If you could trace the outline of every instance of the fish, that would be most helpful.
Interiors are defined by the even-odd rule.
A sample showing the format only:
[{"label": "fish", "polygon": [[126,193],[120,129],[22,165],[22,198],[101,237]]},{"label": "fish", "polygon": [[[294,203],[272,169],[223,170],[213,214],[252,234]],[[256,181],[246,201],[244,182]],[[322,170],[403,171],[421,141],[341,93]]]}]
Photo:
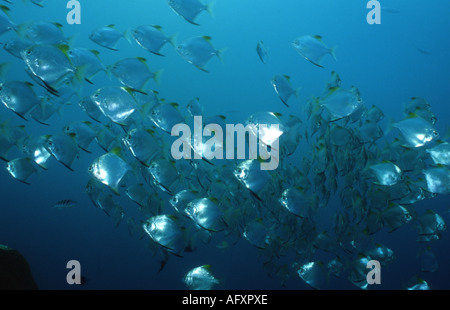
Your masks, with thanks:
[{"label": "fish", "polygon": [[209,36],[197,36],[189,39],[183,42],[176,47],[178,54],[189,63],[193,65],[202,71],[209,72],[203,67],[210,61],[212,57],[217,56],[221,61],[222,59],[223,50],[219,50],[215,49],[211,42],[212,38]]},{"label": "fish", "polygon": [[237,165],[233,172],[234,177],[246,188],[259,200],[262,201],[261,195],[265,192],[265,188],[269,183],[271,179],[270,176],[266,170],[261,170],[259,166],[259,160],[246,160]]},{"label": "fish", "polygon": [[148,167],[150,163],[160,152],[159,144],[152,134],[151,130],[146,130],[138,128],[133,128],[135,129],[130,130],[127,134],[123,139],[123,141],[132,154],[139,162]]},{"label": "fish", "polygon": [[439,137],[439,134],[433,126],[433,125],[416,114],[414,113],[410,113],[407,118],[399,122],[392,124],[391,127],[396,128],[400,131],[404,141],[407,146],[416,148],[421,147],[428,144]]},{"label": "fish", "polygon": [[323,41],[322,37],[319,35],[306,35],[296,38],[292,43],[293,47],[300,55],[313,64],[319,67],[324,68],[324,67],[321,63],[323,58],[329,53],[336,61],[336,56],[335,51],[336,47],[328,48]]},{"label": "fish", "polygon": [[266,227],[264,226],[262,218],[257,218],[246,225],[242,235],[248,242],[257,248],[262,249],[266,249],[270,242],[270,236],[268,231]]},{"label": "fish", "polygon": [[34,45],[22,51],[21,55],[32,75],[42,82],[49,91],[53,93],[58,94],[57,88],[62,85],[65,81],[74,79],[76,77],[79,81],[83,71],[79,71],[74,68],[65,53],[67,46],[61,46],[57,47],[52,45],[42,45]]},{"label": "fish", "polygon": [[160,77],[162,71],[151,72],[146,62],[146,59],[141,57],[132,57],[128,58],[122,59],[118,61],[110,67],[110,71],[124,86],[132,89],[146,94],[144,90],[146,84],[152,79],[157,83],[159,83]]},{"label": "fish", "polygon": [[262,63],[265,64],[267,63],[268,53],[268,52],[264,45],[263,41],[259,41],[257,44],[256,50],[259,57]]},{"label": "fish", "polygon": [[442,165],[438,165],[437,167],[434,167],[423,170],[423,173],[425,177],[427,185],[425,189],[432,193],[446,194],[450,194],[450,171],[447,167]]},{"label": "fish", "polygon": [[318,261],[316,262],[309,262],[299,267],[297,271],[298,276],[306,283],[310,286],[315,289],[323,289],[326,287],[327,277],[327,266],[322,262]]},{"label": "fish", "polygon": [[62,24],[56,22],[38,21],[34,21],[26,23],[17,26],[17,32],[20,38],[33,42],[35,44],[41,44],[56,45],[65,43],[69,43],[62,30],[63,27]]},{"label": "fish", "polygon": [[10,54],[16,57],[17,58],[22,59],[21,52],[25,50],[31,46],[35,44],[34,43],[28,40],[26,40],[18,38],[9,38],[3,45],[4,50],[5,50]]},{"label": "fish", "polygon": [[176,186],[177,182],[178,182],[179,174],[173,161],[168,160],[163,158],[157,158],[151,162],[147,169],[156,185],[162,190],[172,195],[173,193],[173,186]]},{"label": "fish", "polygon": [[59,114],[60,117],[61,115],[61,110],[63,109],[64,105],[57,105],[52,102],[46,98],[40,98],[39,103],[34,106],[29,113],[30,117],[39,123],[45,125],[49,125],[48,121],[55,113]]},{"label": "fish", "polygon": [[206,5],[202,4],[199,0],[168,0],[168,4],[173,11],[188,22],[194,25],[199,25],[196,20],[201,12],[206,11],[212,15],[212,2]]},{"label": "fish", "polygon": [[173,127],[177,124],[184,123],[184,120],[178,108],[180,106],[176,103],[169,103],[163,102],[158,104],[151,109],[148,116],[151,121],[159,128],[165,132],[170,134]]},{"label": "fish", "polygon": [[87,82],[93,84],[92,80],[99,72],[103,72],[108,73],[106,66],[102,62],[100,58],[100,52],[96,50],[79,47],[71,47],[67,53],[70,60],[73,66],[77,68],[84,68],[84,77]]},{"label": "fish", "polygon": [[348,117],[355,113],[363,107],[363,103],[362,99],[359,94],[359,91],[355,88],[348,89],[338,88],[331,88],[329,92],[324,98],[320,100],[320,106],[326,108],[330,115],[330,120],[333,121]]},{"label": "fish", "polygon": [[79,148],[89,153],[92,153],[88,149],[90,144],[93,142],[97,134],[93,128],[91,127],[91,123],[87,121],[75,121],[63,127],[63,131],[67,134],[73,136]]},{"label": "fish", "polygon": [[45,142],[44,146],[49,153],[58,161],[71,171],[74,171],[71,166],[74,160],[78,157],[79,149],[76,143],[73,135],[67,135],[63,133],[60,133],[56,135],[45,135]]},{"label": "fish", "polygon": [[223,218],[224,214],[218,203],[217,199],[211,197],[206,198],[201,198],[195,199],[187,204],[187,206],[185,209],[186,214],[198,225],[202,228],[210,231],[215,232],[220,231],[225,229],[226,225]]},{"label": "fish", "polygon": [[159,51],[168,43],[173,46],[176,46],[176,34],[169,37],[164,34],[161,26],[157,25],[142,25],[137,27],[132,30],[131,34],[135,41],[144,49],[148,51],[153,54],[160,56],[165,56]]},{"label": "fish", "polygon": [[27,154],[29,158],[30,158],[38,165],[42,168],[46,170],[48,169],[47,164],[48,161],[51,157],[51,153],[46,149],[45,145],[47,140],[47,136],[42,136],[36,137],[28,136],[24,141],[22,147],[23,153]]},{"label": "fish", "polygon": [[26,115],[31,109],[40,104],[40,102],[32,88],[33,84],[28,82],[16,81],[9,81],[11,82],[0,83],[0,99],[5,106],[26,121]]},{"label": "fish", "polygon": [[119,146],[109,152],[102,155],[93,161],[89,167],[88,166],[88,171],[90,175],[111,189],[112,192],[118,196],[119,194],[119,186],[124,178],[126,174],[132,170],[129,164],[123,160],[120,156],[121,152]]},{"label": "fish", "polygon": [[437,165],[441,165],[450,166],[450,144],[447,142],[442,142],[432,148],[426,149],[426,151],[430,156],[435,164]]},{"label": "fish", "polygon": [[194,290],[210,290],[216,285],[220,284],[220,282],[211,272],[211,265],[204,265],[194,268],[187,272],[183,278],[183,282],[186,284],[189,289]]},{"label": "fish", "polygon": [[81,110],[85,112],[87,116],[88,116],[93,120],[98,123],[101,123],[101,117],[103,114],[102,112],[97,105],[92,99],[91,96],[86,96],[79,100],[78,105],[81,109]]},{"label": "fish", "polygon": [[10,19],[8,15],[9,15],[10,10],[7,6],[1,5],[0,6],[0,35],[2,35],[7,32],[11,30],[15,30],[18,28],[17,27]]},{"label": "fish", "polygon": [[410,280],[408,285],[406,289],[409,290],[430,290],[430,288],[427,282],[418,276],[415,276]]},{"label": "fish", "polygon": [[56,209],[66,209],[74,207],[77,203],[78,202],[68,199],[64,199],[66,200],[62,200],[55,203],[52,207]]},{"label": "fish", "polygon": [[137,105],[135,100],[131,94],[129,90],[123,87],[111,86],[107,86],[97,90],[91,95],[91,99],[98,107],[103,114],[105,116],[111,120],[111,121],[120,125],[125,125],[127,120],[133,112],[137,109]]},{"label": "fish", "polygon": [[123,33],[116,29],[114,24],[109,24],[111,25],[104,26],[96,29],[91,32],[88,38],[95,43],[109,50],[118,51],[117,46],[120,39],[125,38],[129,43],[130,41],[128,32]]},{"label": "fish", "polygon": [[185,210],[188,204],[192,201],[197,198],[198,192],[194,190],[189,190],[185,189],[178,192],[174,195],[170,199],[169,201],[173,208],[179,213],[186,216],[190,216],[185,212]]},{"label": "fish", "polygon": [[293,214],[301,218],[308,217],[318,207],[315,203],[315,199],[313,199],[313,196],[307,195],[305,190],[300,187],[295,187],[284,190],[279,199],[280,204]]},{"label": "fish", "polygon": [[177,256],[181,256],[186,246],[186,244],[184,240],[183,233],[177,222],[176,217],[163,214],[149,218],[142,226],[144,230],[150,237],[154,241],[171,253]]},{"label": "fish", "polygon": [[428,209],[426,213],[418,217],[415,223],[418,235],[419,236],[418,241],[428,241],[430,237],[434,237],[434,240],[439,239],[439,234],[446,230],[447,226],[443,218],[438,214],[434,210]]},{"label": "fish", "polygon": [[430,246],[427,246],[426,248],[419,253],[419,257],[421,268],[420,266],[420,271],[423,272],[435,272],[439,270],[439,264],[437,258],[435,254],[432,250]]},{"label": "fish", "polygon": [[387,186],[391,186],[397,184],[402,178],[402,172],[400,168],[396,165],[391,162],[387,161],[383,161],[383,162],[369,166],[369,167],[373,172],[377,180],[376,184]]},{"label": "fish", "polygon": [[300,88],[295,89],[291,86],[290,77],[287,75],[276,75],[272,78],[271,83],[280,99],[286,107],[290,107],[287,103],[291,96],[294,95],[298,98],[299,94]]},{"label": "fish", "polygon": [[26,157],[27,158],[17,158],[13,160],[7,162],[6,167],[7,171],[11,174],[10,175],[19,181],[25,184],[30,185],[27,181],[29,177],[34,174],[38,171],[34,165],[34,163],[30,158]]}]

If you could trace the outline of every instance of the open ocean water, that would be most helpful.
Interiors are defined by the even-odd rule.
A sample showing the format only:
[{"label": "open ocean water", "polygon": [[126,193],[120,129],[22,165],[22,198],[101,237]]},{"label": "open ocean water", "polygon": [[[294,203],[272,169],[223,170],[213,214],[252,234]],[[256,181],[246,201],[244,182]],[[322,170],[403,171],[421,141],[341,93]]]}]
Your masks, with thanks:
[{"label": "open ocean water", "polygon": [[[361,288],[350,279],[356,261],[380,244],[394,252],[392,257],[377,257],[381,263],[381,283],[364,286],[369,290],[401,290],[425,280],[430,289],[450,289],[449,229],[426,221],[423,216],[432,210],[448,225],[450,221],[448,167],[434,163],[425,150],[447,141],[450,116],[448,98],[450,63],[449,56],[450,2],[442,0],[381,0],[381,24],[368,24],[366,1],[346,0],[215,0],[210,13],[204,10],[196,18],[197,25],[188,22],[172,10],[167,0],[81,1],[81,24],[67,24],[67,1],[48,1],[40,7],[28,1],[4,1],[0,3],[9,8],[8,17],[22,31],[8,30],[0,36],[0,43],[30,36],[24,23],[42,21],[60,23],[69,48],[81,47],[96,51],[105,68],[126,57],[143,57],[152,72],[162,70],[159,83],[149,80],[145,91],[156,90],[161,102],[177,103],[179,112],[188,120],[186,105],[197,97],[207,116],[223,115],[227,124],[243,124],[255,112],[274,112],[286,119],[292,114],[301,120],[300,137],[294,153],[281,155],[279,167],[270,172],[269,185],[276,189],[271,193],[256,195],[230,173],[220,177],[220,196],[212,200],[222,209],[225,230],[208,231],[174,209],[168,201],[181,187],[170,193],[140,172],[144,168],[121,142],[123,157],[133,167],[134,177],[123,181],[117,195],[106,186],[101,187],[106,197],[111,197],[117,206],[109,215],[94,204],[86,192],[86,185],[92,177],[87,170],[93,161],[107,152],[94,141],[89,146],[90,153],[80,149],[69,169],[51,157],[46,171],[35,165],[36,172],[23,183],[10,176],[4,161],[0,170],[0,243],[20,251],[28,262],[38,288],[46,290],[117,290],[188,290],[183,278],[192,268],[208,265],[217,282],[211,289],[228,290],[309,290],[314,288],[356,290]],[[97,134],[109,122],[119,134],[145,123],[159,139],[160,156],[168,160],[173,137],[150,122],[146,114],[139,115],[147,121],[127,126],[112,124],[103,114],[99,122],[93,121],[78,105],[78,101],[105,86],[122,86],[114,75],[100,72],[90,81],[75,81],[67,85],[76,92],[69,98],[53,96],[24,70],[25,62],[1,48],[0,63],[8,63],[1,81],[29,81],[37,96],[50,96],[49,103],[62,108],[44,126],[25,114],[26,121],[1,104],[0,115],[4,135],[6,126],[25,126],[26,137],[64,134],[62,128],[75,121],[89,121]],[[385,116],[379,123],[384,133],[372,144],[355,142],[365,115],[356,116],[352,121],[327,119],[324,106],[320,107],[324,122],[322,129],[314,132],[308,107],[315,99],[324,100],[332,71],[339,75],[342,89],[357,88],[365,108],[378,107]],[[437,120],[432,126],[440,135],[427,145],[416,148],[410,146],[394,151],[394,139],[404,139],[397,128],[389,128],[390,124],[406,119],[405,109],[414,96],[428,101]],[[417,161],[412,170],[404,169],[401,182],[409,190],[403,195],[419,193],[416,184],[423,188],[426,198],[413,203],[403,203],[411,218],[391,232],[386,209],[401,202],[391,186],[375,184],[368,166],[387,159],[402,167]],[[175,47],[168,43],[160,50],[164,57],[147,52],[131,37],[118,40],[117,51],[100,46],[88,38],[94,29],[112,24],[122,34],[142,25],[160,25],[167,36],[175,35]],[[189,225],[190,233],[186,238],[192,249],[183,251],[180,257],[161,247],[141,229],[147,218],[161,214],[175,215],[179,226]],[[205,171],[233,169],[243,160],[226,160],[210,165],[200,160],[198,171],[179,166],[177,171],[185,186],[197,190],[198,198],[213,196],[210,178],[205,177]],[[294,165],[311,183],[304,196],[317,199],[310,214],[302,216],[293,215],[278,202],[284,190],[296,187]],[[181,57],[175,48],[181,43],[196,36],[209,36],[215,49],[221,50],[221,59],[214,56],[201,71]],[[335,47],[336,61],[330,54],[324,55],[321,68],[301,56],[292,46],[294,39],[308,35],[320,35],[327,47]],[[353,167],[332,177],[330,162],[338,160],[328,137],[335,124],[352,129],[351,141],[340,146]],[[253,246],[242,234],[248,223],[259,218],[267,230],[268,240],[264,249]],[[144,212],[126,195],[125,188],[140,182],[152,195],[150,212]],[[274,75],[288,75],[293,89],[299,88],[298,95],[290,98],[286,107],[270,84]],[[445,172],[439,181],[447,192],[432,194],[422,170],[437,168]],[[75,259],[81,264],[82,285],[68,285],[66,263]],[[5,160],[28,157],[20,147],[25,140],[15,142]],[[302,279],[297,271],[308,262],[316,262],[314,272]],[[356,210],[356,197],[347,197],[346,185],[358,190],[363,210]],[[318,247],[316,238],[324,230],[332,237],[325,248]],[[263,64],[255,48],[261,40],[267,50],[267,63]],[[325,170],[314,170],[322,155],[324,150],[329,161]],[[337,258],[343,263],[337,275],[326,265]],[[76,202],[72,208],[53,208],[62,199]],[[371,152],[370,161],[361,162],[361,150]],[[309,173],[303,170],[304,157],[311,161]],[[421,224],[434,231],[421,235]],[[337,182],[337,191],[331,193],[332,178]],[[129,230],[137,227],[141,232],[132,237]],[[381,206],[372,202],[386,197],[385,204]],[[345,180],[345,176],[354,177],[353,184]],[[353,202],[344,207],[345,197]],[[185,1],[185,6],[197,1]],[[363,267],[361,274],[370,272]]]}]

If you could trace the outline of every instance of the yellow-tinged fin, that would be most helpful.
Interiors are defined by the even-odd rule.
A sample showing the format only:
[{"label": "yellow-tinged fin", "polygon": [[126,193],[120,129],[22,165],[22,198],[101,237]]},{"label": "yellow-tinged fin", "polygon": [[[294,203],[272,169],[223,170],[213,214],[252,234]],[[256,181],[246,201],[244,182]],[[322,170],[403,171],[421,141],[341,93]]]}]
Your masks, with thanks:
[{"label": "yellow-tinged fin", "polygon": [[205,269],[210,272],[211,272],[211,265],[209,264],[205,265],[204,265],[201,267]]},{"label": "yellow-tinged fin", "polygon": [[208,197],[209,200],[216,204],[219,204],[219,202],[217,198],[215,197]]},{"label": "yellow-tinged fin", "polygon": [[97,50],[91,49],[90,52],[93,53],[100,61],[100,55],[99,57],[100,52]]},{"label": "yellow-tinged fin", "polygon": [[63,25],[57,22],[52,22],[52,24],[54,24],[57,28],[62,29],[63,27]]},{"label": "yellow-tinged fin", "polygon": [[110,154],[111,153],[117,156],[121,156],[122,150],[120,146],[118,146],[114,147],[114,148],[110,150]]},{"label": "yellow-tinged fin", "polygon": [[272,112],[276,117],[281,118],[282,116],[282,114],[278,112]]},{"label": "yellow-tinged fin", "polygon": [[172,103],[168,103],[175,108],[178,108],[179,106],[179,104],[175,102],[170,102]]},{"label": "yellow-tinged fin", "polygon": [[223,49],[216,50],[216,55],[219,59],[222,63],[223,61],[223,54],[226,52],[227,48],[221,48]]},{"label": "yellow-tinged fin", "polygon": [[0,9],[9,17],[10,8],[4,5],[0,5]]},{"label": "yellow-tinged fin", "polygon": [[331,54],[335,61],[337,61],[336,55],[335,52],[337,48],[337,46],[332,46],[334,47],[330,48],[330,54]]},{"label": "yellow-tinged fin", "polygon": [[142,57],[136,57],[136,59],[137,59],[143,63],[146,64],[146,60],[147,62],[146,58]]},{"label": "yellow-tinged fin", "polygon": [[214,16],[213,7],[215,3],[215,1],[212,1],[206,5],[205,4],[205,9],[213,18]]},{"label": "yellow-tinged fin", "polygon": [[210,36],[204,35],[206,36],[202,36],[203,39],[209,43],[211,43],[212,37]]},{"label": "yellow-tinged fin", "polygon": [[176,32],[174,35],[173,33],[173,35],[169,37],[169,42],[172,46],[176,46],[176,43],[178,35]]},{"label": "yellow-tinged fin", "polygon": [[158,25],[153,25],[151,26],[159,31],[162,31],[162,26]]},{"label": "yellow-tinged fin", "polygon": [[128,29],[124,31],[123,35],[124,37],[128,42],[129,43],[131,44],[132,43],[131,30],[132,29]]},{"label": "yellow-tinged fin", "polygon": [[408,112],[407,119],[409,119],[415,118],[419,117],[416,113],[412,112],[410,112],[409,114]]},{"label": "yellow-tinged fin", "polygon": [[178,221],[178,217],[176,215],[170,214],[168,215],[167,216],[167,217],[174,221]]},{"label": "yellow-tinged fin", "polygon": [[11,65],[10,63],[0,63],[0,80],[2,77],[3,79],[6,74],[6,73]]},{"label": "yellow-tinged fin", "polygon": [[58,47],[57,48],[65,54],[68,59],[70,59],[68,55],[68,51],[70,50],[70,46],[67,44],[60,44],[56,46]]},{"label": "yellow-tinged fin", "polygon": [[322,36],[318,35],[313,35],[314,38],[322,42]]},{"label": "yellow-tinged fin", "polygon": [[153,73],[153,79],[158,86],[160,83],[161,77],[164,70],[165,69],[161,69]]}]

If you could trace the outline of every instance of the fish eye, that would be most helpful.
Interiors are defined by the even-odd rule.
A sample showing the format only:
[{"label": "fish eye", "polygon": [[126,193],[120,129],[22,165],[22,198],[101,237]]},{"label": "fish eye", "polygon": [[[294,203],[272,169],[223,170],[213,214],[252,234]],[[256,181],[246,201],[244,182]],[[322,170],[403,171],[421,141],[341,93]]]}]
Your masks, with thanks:
[{"label": "fish eye", "polygon": [[438,135],[439,135],[437,131],[435,130],[434,129],[433,134],[436,138]]},{"label": "fish eye", "polygon": [[90,166],[89,168],[88,166],[88,171],[92,172],[93,170],[92,166]]}]

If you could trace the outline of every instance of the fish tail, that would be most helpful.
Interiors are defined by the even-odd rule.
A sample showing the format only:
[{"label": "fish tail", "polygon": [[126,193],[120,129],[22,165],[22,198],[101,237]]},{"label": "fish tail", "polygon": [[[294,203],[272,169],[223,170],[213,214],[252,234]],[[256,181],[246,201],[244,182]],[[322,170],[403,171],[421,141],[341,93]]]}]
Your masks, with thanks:
[{"label": "fish tail", "polygon": [[131,34],[131,30],[129,29],[127,29],[124,33],[124,35],[123,33],[125,39],[131,44],[132,44],[132,38],[130,32]]},{"label": "fish tail", "polygon": [[0,79],[4,79],[7,71],[11,64],[9,63],[0,63]]},{"label": "fish tail", "polygon": [[179,33],[177,33],[173,34],[171,37],[170,35],[169,42],[172,46],[176,46],[176,42],[178,34]]},{"label": "fish tail", "polygon": [[223,55],[226,50],[226,48],[224,48],[216,51],[216,55],[221,61],[223,64]]},{"label": "fish tail", "polygon": [[330,48],[330,53],[335,60],[336,62],[337,60],[335,52],[337,48],[337,46],[333,46],[335,47]]},{"label": "fish tail", "polygon": [[213,8],[213,7],[215,3],[215,1],[213,1],[209,3],[205,6],[205,10],[213,17],[214,17]]},{"label": "fish tail", "polygon": [[160,81],[162,73],[163,73],[164,69],[161,69],[155,72],[154,71],[154,75],[153,78],[156,83],[156,84],[160,85]]}]

